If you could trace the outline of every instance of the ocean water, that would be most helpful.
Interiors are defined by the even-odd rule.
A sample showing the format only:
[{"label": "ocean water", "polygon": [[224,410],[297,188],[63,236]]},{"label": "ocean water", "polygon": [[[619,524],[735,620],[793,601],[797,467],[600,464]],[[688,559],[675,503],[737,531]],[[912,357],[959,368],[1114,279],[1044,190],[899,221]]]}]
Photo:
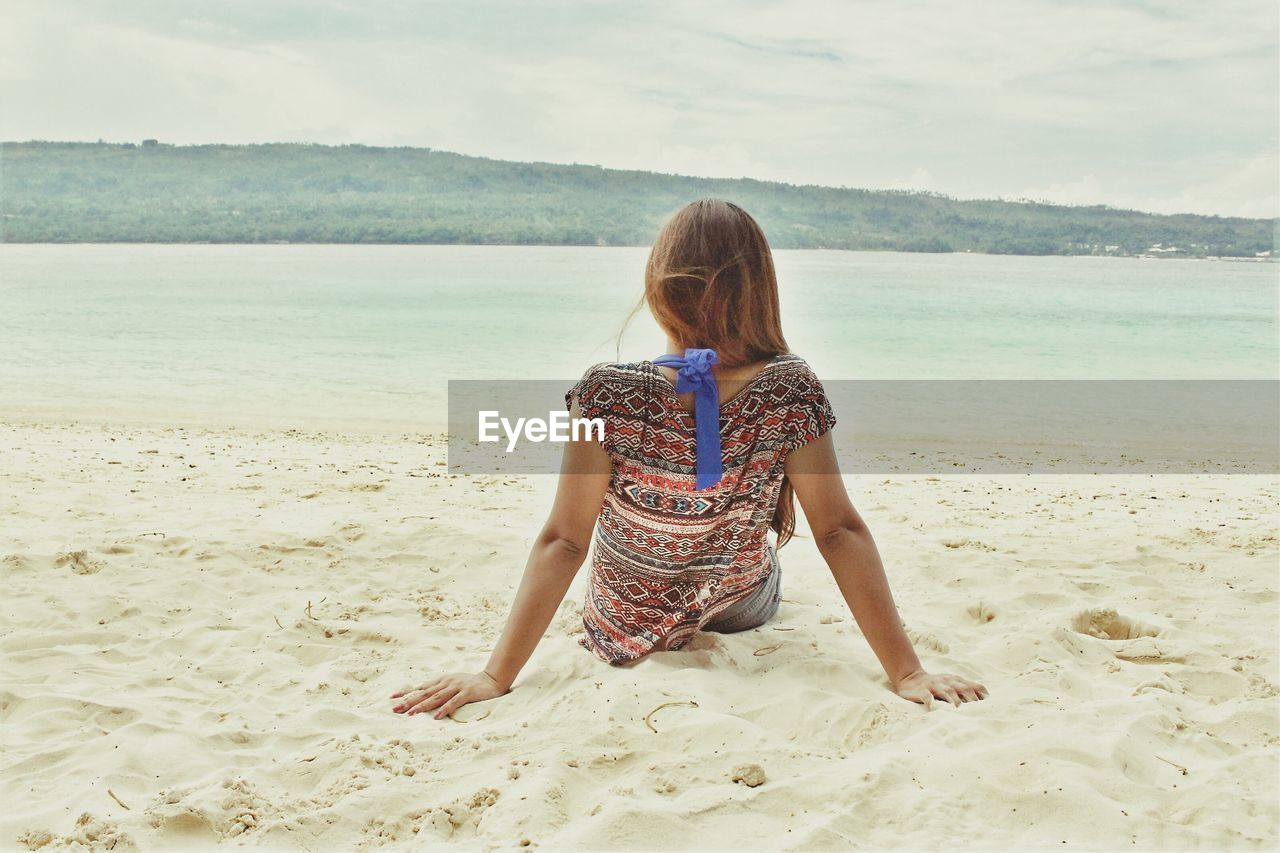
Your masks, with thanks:
[{"label": "ocean water", "polygon": [[[426,246],[0,245],[0,413],[12,418],[389,429],[440,429],[448,379],[574,379],[594,361],[650,357],[664,351],[664,339],[643,309],[618,341],[625,316],[639,301],[646,250],[609,248]],[[1217,261],[782,251],[776,253],[787,339],[824,379],[1280,379],[1280,268],[1273,264]]]}]

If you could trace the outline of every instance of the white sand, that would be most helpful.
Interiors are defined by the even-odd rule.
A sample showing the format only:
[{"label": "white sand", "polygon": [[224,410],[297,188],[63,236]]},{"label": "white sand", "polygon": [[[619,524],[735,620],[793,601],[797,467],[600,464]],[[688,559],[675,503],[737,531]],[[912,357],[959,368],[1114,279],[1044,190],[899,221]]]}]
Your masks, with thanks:
[{"label": "white sand", "polygon": [[448,477],[438,440],[294,434],[10,424],[0,428],[0,567],[4,579],[2,848],[171,849],[219,842],[315,851],[457,842],[466,847],[573,849],[952,847],[1135,849],[1271,847],[1277,843],[1280,710],[1277,664],[1280,483],[1273,478],[1214,476],[851,478],[854,499],[878,538],[903,613],[928,667],[979,677],[992,692],[988,702],[927,712],[892,695],[810,540],[796,540],[782,551],[784,603],[772,624],[737,636],[701,635],[690,650],[660,653],[627,668],[610,668],[576,645],[586,568],[512,694],[458,713],[463,722],[391,714],[388,694],[437,670],[481,667],[502,624],[530,542],[546,510],[553,480]]}]

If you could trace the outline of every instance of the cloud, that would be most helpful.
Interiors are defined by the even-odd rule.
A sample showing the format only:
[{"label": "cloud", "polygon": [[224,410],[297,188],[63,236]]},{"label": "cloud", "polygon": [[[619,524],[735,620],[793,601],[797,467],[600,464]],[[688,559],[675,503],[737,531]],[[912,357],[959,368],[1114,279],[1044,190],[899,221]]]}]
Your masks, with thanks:
[{"label": "cloud", "polygon": [[505,159],[593,163],[611,167],[832,185],[929,189],[963,197],[1041,197],[1139,208],[1252,215],[1274,211],[1280,108],[1276,6],[1268,0],[1145,3],[1092,0],[993,0],[977,4],[875,0],[715,0],[698,4],[543,0],[538,3],[286,0],[232,0],[200,5],[154,0],[8,0],[8,27],[0,30],[0,139],[136,139],[152,136],[179,143],[289,141],[417,145]]},{"label": "cloud", "polygon": [[930,171],[922,167],[917,167],[908,178],[892,181],[885,185],[885,189],[920,191],[937,191],[937,181]]},{"label": "cloud", "polygon": [[1123,190],[1110,190],[1096,174],[1087,174],[1074,181],[1025,188],[1007,197],[1073,205],[1096,204],[1099,198],[1109,198],[1112,206],[1161,213],[1200,212],[1210,213],[1230,209],[1237,216],[1264,218],[1280,217],[1280,163],[1275,156],[1261,155],[1242,162],[1233,160],[1222,164],[1187,164],[1180,174],[1178,191],[1165,195],[1132,195]]}]

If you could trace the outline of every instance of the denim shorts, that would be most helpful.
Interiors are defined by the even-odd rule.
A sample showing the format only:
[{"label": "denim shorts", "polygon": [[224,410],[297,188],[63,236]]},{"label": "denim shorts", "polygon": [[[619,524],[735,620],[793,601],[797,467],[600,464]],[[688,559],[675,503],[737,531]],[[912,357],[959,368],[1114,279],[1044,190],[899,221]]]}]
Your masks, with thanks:
[{"label": "denim shorts", "polygon": [[702,630],[724,633],[743,631],[764,624],[777,612],[781,598],[780,573],[780,564],[773,546],[767,548],[771,566],[771,570],[765,581],[756,592],[716,616],[714,620],[703,626]]}]

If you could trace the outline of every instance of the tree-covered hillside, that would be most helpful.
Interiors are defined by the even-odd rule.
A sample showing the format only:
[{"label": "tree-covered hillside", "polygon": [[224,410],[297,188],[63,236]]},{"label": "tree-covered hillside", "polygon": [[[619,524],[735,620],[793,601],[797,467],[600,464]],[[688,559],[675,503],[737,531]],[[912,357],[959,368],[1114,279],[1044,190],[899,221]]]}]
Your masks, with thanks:
[{"label": "tree-covered hillside", "polygon": [[707,179],[575,165],[498,161],[427,149],[295,144],[174,146],[149,142],[142,144],[25,142],[0,144],[0,240],[7,242],[261,242],[648,245],[664,217],[683,203],[704,196],[724,197],[741,205],[759,219],[775,247],[1050,254],[1144,254],[1253,257],[1274,248],[1277,221],[1192,215],[1162,216],[1099,206],[1069,207],[1035,203],[955,199],[935,194],[801,186],[744,179]]}]

